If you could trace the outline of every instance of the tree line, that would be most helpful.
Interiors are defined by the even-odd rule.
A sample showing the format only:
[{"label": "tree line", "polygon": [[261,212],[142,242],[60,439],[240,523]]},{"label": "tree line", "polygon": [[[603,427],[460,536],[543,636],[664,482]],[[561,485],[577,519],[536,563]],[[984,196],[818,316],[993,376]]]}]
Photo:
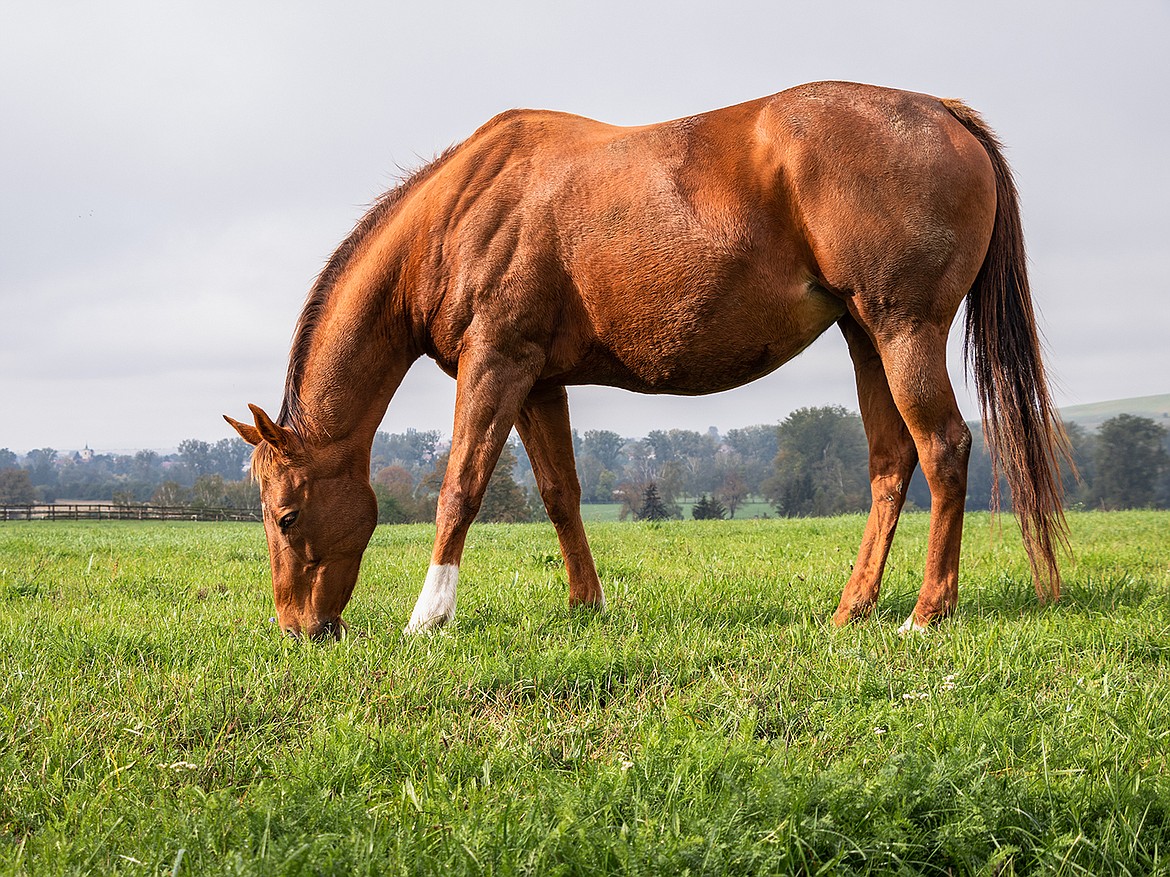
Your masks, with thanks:
[{"label": "tree line", "polygon": [[[816,516],[868,510],[870,500],[867,444],[860,416],[839,406],[799,408],[777,425],[759,425],[726,431],[657,430],[634,440],[607,430],[574,431],[573,439],[583,503],[615,503],[621,519],[706,518],[735,517],[747,502],[761,503],[780,516]],[[60,454],[52,448],[35,449],[22,457],[0,448],[0,503],[50,502],[57,498],[200,507],[256,508],[259,491],[246,475],[251,448],[237,437],[212,443],[188,438],[173,455],[141,450],[134,455]],[[1067,424],[1073,464],[1064,471],[1068,505],[1093,508],[1170,508],[1170,431],[1149,418],[1123,414],[1106,421],[1096,432]],[[372,446],[370,474],[383,523],[432,521],[449,454],[438,431],[408,430],[402,433],[377,432]],[[514,435],[504,448],[480,508],[480,520],[515,522],[543,519],[544,511],[524,447]],[[992,466],[978,424],[972,424],[973,442],[968,483],[967,508],[987,509],[992,496]],[[929,508],[930,495],[920,471],[908,487],[907,507]]]},{"label": "tree line", "polygon": [[35,449],[21,457],[6,448],[0,448],[0,504],[50,503],[60,499],[136,504],[141,503],[199,508],[254,508],[259,506],[259,490],[248,477],[248,465],[252,448],[239,438],[226,438],[213,443],[195,439],[183,440],[175,453],[162,455],[152,450],[141,450],[131,455],[97,454],[87,451],[62,454],[50,447]]}]

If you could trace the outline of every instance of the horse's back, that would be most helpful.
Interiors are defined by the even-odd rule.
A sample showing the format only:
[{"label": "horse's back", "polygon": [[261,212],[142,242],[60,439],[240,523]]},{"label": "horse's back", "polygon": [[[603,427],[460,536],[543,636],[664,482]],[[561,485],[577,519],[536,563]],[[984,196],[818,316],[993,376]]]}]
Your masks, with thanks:
[{"label": "horse's back", "polygon": [[[542,339],[550,349],[548,375],[569,382],[604,382],[652,392],[702,393],[734,386],[764,374],[797,354],[843,313],[852,295],[936,282],[960,250],[959,284],[971,282],[982,256],[994,211],[994,188],[987,213],[986,155],[939,101],[928,96],[848,83],[815,83],[712,112],[652,125],[625,128],[555,111],[513,110],[493,118],[464,143],[447,176],[443,252],[457,323],[512,321],[513,332]],[[952,312],[959,301],[952,292],[939,307]]]}]

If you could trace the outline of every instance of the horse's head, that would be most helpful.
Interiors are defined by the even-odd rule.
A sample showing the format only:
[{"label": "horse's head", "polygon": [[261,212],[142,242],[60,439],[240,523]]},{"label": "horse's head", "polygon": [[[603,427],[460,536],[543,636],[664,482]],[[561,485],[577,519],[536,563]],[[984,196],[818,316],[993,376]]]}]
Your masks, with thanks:
[{"label": "horse's head", "polygon": [[369,483],[368,466],[360,454],[348,453],[338,445],[312,446],[292,430],[274,423],[259,407],[249,405],[255,418],[255,426],[224,417],[243,439],[255,447],[251,468],[260,485],[264,522],[270,554],[275,606],[280,626],[287,634],[314,638],[341,637],[345,628],[340,616],[350,598],[358,575],[362,555],[377,523],[377,503]]}]

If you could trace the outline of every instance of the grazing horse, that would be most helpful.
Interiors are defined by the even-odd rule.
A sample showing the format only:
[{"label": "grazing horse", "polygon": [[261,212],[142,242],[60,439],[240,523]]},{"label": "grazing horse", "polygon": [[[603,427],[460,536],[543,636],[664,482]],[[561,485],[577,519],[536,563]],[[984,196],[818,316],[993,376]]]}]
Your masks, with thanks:
[{"label": "grazing horse", "polygon": [[502,446],[514,425],[523,440],[567,566],[570,606],[604,608],[605,601],[582,523],[565,386],[600,383],[643,393],[707,394],[746,384],[795,357],[835,322],[848,342],[869,449],[872,504],[856,563],[832,620],[841,625],[871,613],[912,471],[921,464],[933,499],[923,585],[905,629],[918,629],[949,614],[956,603],[970,436],[956,403],[945,362],[947,334],[961,302],[966,301],[966,345],[990,445],[1009,484],[1040,599],[1060,595],[1056,551],[1066,540],[1057,463],[1067,445],[1046,386],[1027,278],[1016,189],[994,133],[962,102],[864,85],[830,82],[804,85],[769,97],[661,124],[624,128],[558,112],[517,110],[497,116],[380,198],[328,261],[308,297],[295,330],[282,408],[276,420],[252,405],[254,424],[226,420],[254,447],[253,472],[260,482],[279,624],[292,636],[337,637],[378,512],[369,481],[370,450],[376,429],[410,365],[425,353],[457,381],[452,446],[439,498],[431,564],[406,632],[425,631],[453,618],[461,552]]}]

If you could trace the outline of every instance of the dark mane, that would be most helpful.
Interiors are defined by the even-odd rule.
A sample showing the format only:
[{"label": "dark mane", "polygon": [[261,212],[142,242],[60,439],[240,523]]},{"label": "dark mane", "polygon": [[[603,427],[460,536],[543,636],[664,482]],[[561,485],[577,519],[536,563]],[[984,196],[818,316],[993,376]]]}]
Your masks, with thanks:
[{"label": "dark mane", "polygon": [[457,143],[448,148],[430,162],[415,171],[377,199],[331,256],[317,278],[305,302],[294,333],[287,374],[284,397],[277,423],[301,433],[305,419],[299,393],[301,380],[309,353],[313,335],[334,286],[344,273],[354,256],[375,230],[394,214],[407,195],[442,166],[458,147]]}]

